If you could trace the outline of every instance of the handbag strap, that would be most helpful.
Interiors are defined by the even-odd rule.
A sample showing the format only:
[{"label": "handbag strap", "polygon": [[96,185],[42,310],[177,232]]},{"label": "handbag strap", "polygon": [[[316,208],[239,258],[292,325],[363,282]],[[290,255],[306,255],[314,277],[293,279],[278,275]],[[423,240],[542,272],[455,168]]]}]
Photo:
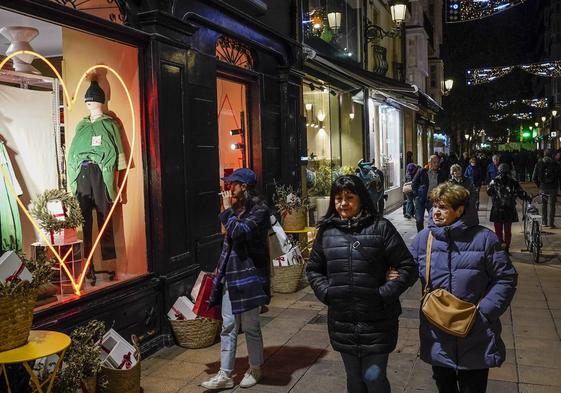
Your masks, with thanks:
[{"label": "handbag strap", "polygon": [[425,287],[423,293],[426,295],[430,290],[429,291],[430,285],[430,273],[431,265],[432,245],[433,237],[431,232],[429,230],[426,247],[426,253],[425,260],[426,264],[425,275]]}]

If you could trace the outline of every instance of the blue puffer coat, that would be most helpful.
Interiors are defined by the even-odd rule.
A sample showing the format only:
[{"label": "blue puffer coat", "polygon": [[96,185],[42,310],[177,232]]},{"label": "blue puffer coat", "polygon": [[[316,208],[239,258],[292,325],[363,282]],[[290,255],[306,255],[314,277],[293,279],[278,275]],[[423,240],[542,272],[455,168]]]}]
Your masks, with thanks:
[{"label": "blue puffer coat", "polygon": [[501,248],[497,237],[494,232],[477,224],[477,215],[467,212],[459,220],[446,227],[439,227],[430,219],[428,228],[418,234],[412,245],[412,254],[419,267],[419,273],[424,289],[425,283],[425,262],[427,241],[429,229],[433,235],[430,284],[433,289],[442,288],[446,289],[461,299],[475,304],[479,303],[477,319],[470,333],[464,338],[455,337],[442,331],[430,323],[421,312],[420,325],[421,359],[432,365],[467,370],[481,369],[501,366],[505,359],[505,346],[500,336],[502,327],[499,318],[507,309],[516,291],[517,273],[508,256]]}]

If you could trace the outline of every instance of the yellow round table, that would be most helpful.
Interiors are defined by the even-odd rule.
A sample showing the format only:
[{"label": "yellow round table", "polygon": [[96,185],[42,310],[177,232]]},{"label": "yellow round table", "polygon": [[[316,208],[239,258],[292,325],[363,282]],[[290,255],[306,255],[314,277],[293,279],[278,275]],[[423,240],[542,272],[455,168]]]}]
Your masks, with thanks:
[{"label": "yellow round table", "polygon": [[[28,343],[20,347],[8,351],[0,352],[0,377],[3,373],[7,388],[9,393],[12,393],[6,368],[6,364],[12,364],[21,363],[28,373],[35,387],[34,392],[45,393],[50,393],[52,388],[55,377],[61,366],[65,352],[71,342],[70,337],[62,333],[50,331],[35,330],[30,332]],[[54,369],[46,380],[41,383],[31,368],[29,362],[52,355],[59,354],[59,358]],[[42,390],[45,385],[48,385],[46,390]]]}]

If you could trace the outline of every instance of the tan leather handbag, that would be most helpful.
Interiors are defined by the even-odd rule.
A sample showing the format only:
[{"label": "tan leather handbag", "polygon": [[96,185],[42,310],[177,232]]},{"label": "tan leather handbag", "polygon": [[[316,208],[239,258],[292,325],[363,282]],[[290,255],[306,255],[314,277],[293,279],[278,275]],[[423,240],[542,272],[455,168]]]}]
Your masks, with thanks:
[{"label": "tan leather handbag", "polygon": [[403,184],[402,191],[405,194],[411,193],[412,191],[412,182],[406,182]]},{"label": "tan leather handbag", "polygon": [[425,287],[423,293],[421,309],[423,313],[429,322],[441,330],[451,335],[459,337],[464,337],[468,335],[477,317],[477,306],[471,303],[461,300],[446,290],[441,288],[430,290],[430,275],[433,234],[429,232],[426,250],[426,258]]}]

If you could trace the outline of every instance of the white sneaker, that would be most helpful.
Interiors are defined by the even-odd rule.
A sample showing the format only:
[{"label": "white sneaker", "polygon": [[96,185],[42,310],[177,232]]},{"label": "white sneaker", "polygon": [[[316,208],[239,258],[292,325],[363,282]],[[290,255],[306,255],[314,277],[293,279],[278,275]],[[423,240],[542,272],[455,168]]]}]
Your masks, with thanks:
[{"label": "white sneaker", "polygon": [[228,374],[221,369],[217,374],[207,381],[201,383],[201,386],[207,389],[215,390],[220,389],[234,388],[234,382],[232,378],[227,375]]},{"label": "white sneaker", "polygon": [[252,387],[258,383],[261,379],[262,378],[261,369],[260,367],[250,367],[246,372],[239,386],[242,388],[248,388]]}]

